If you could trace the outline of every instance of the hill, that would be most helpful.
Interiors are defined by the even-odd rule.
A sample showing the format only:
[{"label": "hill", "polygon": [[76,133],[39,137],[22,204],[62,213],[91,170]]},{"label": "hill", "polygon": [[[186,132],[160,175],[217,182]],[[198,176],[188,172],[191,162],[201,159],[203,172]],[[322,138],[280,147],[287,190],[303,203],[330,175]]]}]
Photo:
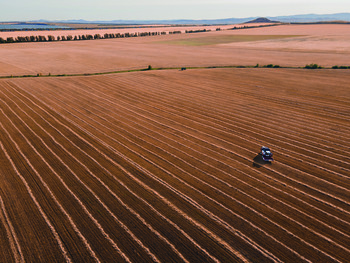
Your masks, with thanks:
[{"label": "hill", "polygon": [[[261,17],[247,17],[243,18],[235,18],[215,19],[211,19],[193,20],[189,19],[169,20],[124,20],[102,21],[93,21],[77,20],[61,21],[59,22],[78,23],[98,23],[105,24],[103,23],[122,24],[156,24],[175,25],[173,24],[181,25],[185,25],[214,24],[231,24],[246,23],[253,20],[257,20],[262,19]],[[272,22],[276,21],[285,22],[300,22],[304,23],[311,22],[337,21],[345,21],[350,22],[350,13],[339,13],[335,14],[306,14],[298,15],[282,16],[268,17],[264,18]],[[44,22],[42,19],[40,22]]]},{"label": "hill", "polygon": [[279,21],[273,21],[267,18],[261,17],[247,22],[245,23],[279,23]]}]

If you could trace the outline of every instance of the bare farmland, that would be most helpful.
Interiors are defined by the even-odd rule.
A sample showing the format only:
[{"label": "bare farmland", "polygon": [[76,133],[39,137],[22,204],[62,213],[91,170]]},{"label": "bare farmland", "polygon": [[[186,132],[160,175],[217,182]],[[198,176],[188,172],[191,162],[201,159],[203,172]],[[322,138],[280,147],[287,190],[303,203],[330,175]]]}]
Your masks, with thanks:
[{"label": "bare farmland", "polygon": [[[116,39],[106,39],[86,41],[72,41],[4,44],[0,45],[0,76],[11,76],[31,74],[49,74],[91,73],[140,68],[145,68],[149,65],[155,67],[172,67],[250,65],[259,65],[276,64],[282,66],[302,67],[311,63],[315,63],[325,67],[331,67],[335,65],[349,66],[350,48],[350,25],[285,25],[272,27],[238,30],[228,30],[191,34],[184,34]],[[6,38],[6,33],[17,34],[19,32],[0,32],[0,36]],[[96,34],[93,30],[80,33],[91,34]],[[29,32],[39,36],[41,32]],[[56,34],[68,34],[61,31]],[[151,30],[163,31],[159,28]],[[145,29],[139,29],[142,33]]]},{"label": "bare farmland", "polygon": [[[347,70],[259,69],[216,69],[151,71],[83,77],[2,79],[0,83],[0,130],[1,164],[0,211],[1,257],[14,261],[36,261],[167,262],[272,262],[346,262],[350,256],[350,184],[349,180],[350,162],[350,103],[349,88],[350,76]],[[275,162],[271,164],[261,162],[258,153],[260,145],[269,145],[275,154]]]}]

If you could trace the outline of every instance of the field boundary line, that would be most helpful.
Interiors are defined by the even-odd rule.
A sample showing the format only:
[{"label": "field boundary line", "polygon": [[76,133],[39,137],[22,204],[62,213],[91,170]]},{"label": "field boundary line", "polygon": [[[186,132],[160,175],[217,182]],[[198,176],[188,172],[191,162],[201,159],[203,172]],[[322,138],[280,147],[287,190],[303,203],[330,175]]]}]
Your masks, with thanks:
[{"label": "field boundary line", "polygon": [[[180,66],[176,67],[166,67],[150,68],[152,69],[147,68],[129,69],[110,71],[102,72],[80,73],[68,73],[54,74],[48,73],[50,74],[44,74],[40,73],[34,74],[14,75],[0,76],[0,79],[24,78],[38,78],[61,77],[71,77],[86,76],[107,75],[123,73],[137,72],[148,71],[173,70],[182,70],[182,68],[189,69],[222,69],[229,68],[248,69],[255,68],[276,70],[281,69],[298,69],[311,70],[304,67],[296,66],[280,66],[277,68],[262,66],[257,67],[254,65],[229,65],[223,66],[218,65],[216,66],[192,66],[184,67]],[[329,68],[316,69],[319,70],[333,70],[335,69]]]}]

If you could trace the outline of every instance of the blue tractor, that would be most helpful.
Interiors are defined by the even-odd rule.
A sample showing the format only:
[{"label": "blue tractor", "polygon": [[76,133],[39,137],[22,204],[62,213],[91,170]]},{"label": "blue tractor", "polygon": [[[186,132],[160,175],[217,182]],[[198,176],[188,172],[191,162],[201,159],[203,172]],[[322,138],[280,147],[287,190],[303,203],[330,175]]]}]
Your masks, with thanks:
[{"label": "blue tractor", "polygon": [[261,147],[261,152],[259,153],[262,157],[262,158],[265,162],[269,162],[273,161],[273,157],[272,159],[273,154],[269,148],[264,146]]}]

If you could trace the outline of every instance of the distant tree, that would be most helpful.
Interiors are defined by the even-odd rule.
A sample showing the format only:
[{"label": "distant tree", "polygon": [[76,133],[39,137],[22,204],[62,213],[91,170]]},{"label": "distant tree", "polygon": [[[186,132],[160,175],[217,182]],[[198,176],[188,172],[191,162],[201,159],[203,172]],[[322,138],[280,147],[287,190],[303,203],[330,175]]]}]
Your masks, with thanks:
[{"label": "distant tree", "polygon": [[60,41],[61,40],[60,36],[57,36],[57,41]]},{"label": "distant tree", "polygon": [[68,41],[74,40],[73,39],[72,35],[69,35],[66,37]]},{"label": "distant tree", "polygon": [[9,43],[14,43],[15,42],[13,37],[7,37],[7,38],[6,42]]},{"label": "distant tree", "polygon": [[46,37],[44,36],[38,36],[39,42],[43,42],[47,41]]},{"label": "distant tree", "polygon": [[78,40],[78,37],[76,36],[75,35],[74,40]]},{"label": "distant tree", "polygon": [[51,35],[48,35],[48,41],[55,41],[55,37]]},{"label": "distant tree", "polygon": [[94,39],[101,39],[101,35],[99,34],[95,34],[94,37]]},{"label": "distant tree", "polygon": [[1,37],[0,38],[0,43],[6,43],[6,40]]},{"label": "distant tree", "polygon": [[15,42],[26,42],[26,38],[21,36],[18,36],[15,40]]},{"label": "distant tree", "polygon": [[310,65],[306,65],[305,68],[308,69],[321,69],[322,67],[317,64],[308,64]]}]

